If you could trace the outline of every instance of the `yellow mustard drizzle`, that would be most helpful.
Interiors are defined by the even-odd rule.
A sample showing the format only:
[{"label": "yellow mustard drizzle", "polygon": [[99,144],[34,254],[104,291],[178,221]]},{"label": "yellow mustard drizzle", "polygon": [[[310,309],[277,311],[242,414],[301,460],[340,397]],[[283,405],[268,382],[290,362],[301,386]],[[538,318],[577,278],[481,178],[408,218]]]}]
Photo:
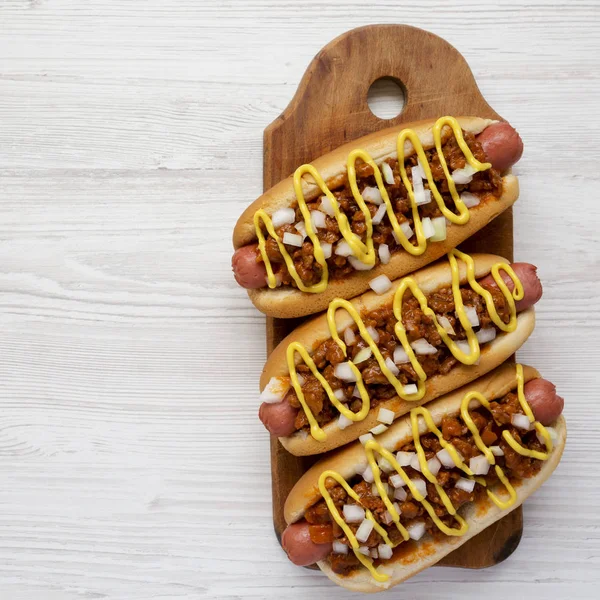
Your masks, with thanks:
[{"label": "yellow mustard drizzle", "polygon": [[[401,399],[408,401],[419,401],[425,394],[426,374],[420,364],[410,343],[402,321],[402,302],[407,289],[417,299],[424,314],[432,319],[443,341],[458,361],[468,365],[476,363],[480,356],[479,342],[468,319],[462,299],[460,287],[460,271],[457,258],[466,264],[467,280],[472,289],[484,298],[488,312],[492,320],[502,331],[511,332],[516,329],[517,323],[515,300],[521,300],[524,295],[522,285],[510,265],[503,262],[495,263],[491,270],[493,278],[507,300],[511,317],[508,324],[504,323],[497,312],[491,293],[478,284],[475,277],[475,266],[473,258],[467,254],[455,249],[448,254],[451,269],[453,294],[456,313],[466,334],[470,350],[469,354],[465,354],[439,323],[434,312],[427,304],[427,299],[411,276],[403,278],[393,297],[393,310],[396,320],[395,333],[418,376],[417,393],[406,394],[403,385],[386,365],[385,360],[355,307],[347,300],[336,298],[328,305],[327,322],[331,337],[347,357],[347,347],[337,331],[336,313],[339,308],[345,310],[358,328],[359,334],[371,350],[383,374]],[[292,385],[309,422],[311,435],[316,441],[324,441],[327,435],[319,425],[307,403],[297,376],[296,365],[296,353],[300,355],[315,377],[319,380],[331,402],[340,413],[353,422],[361,421],[368,415],[370,408],[370,399],[359,370],[353,362],[348,362],[355,378],[362,402],[361,409],[354,413],[335,397],[333,390],[327,381],[319,372],[308,351],[298,342],[292,342],[287,349],[287,363]],[[499,271],[505,271],[513,281],[514,289],[511,294]]]},{"label": "yellow mustard drizzle", "polygon": [[[463,461],[453,445],[445,440],[441,431],[435,424],[429,410],[424,407],[415,407],[410,414],[412,435],[422,474],[434,485],[448,513],[454,517],[459,526],[455,529],[449,527],[440,520],[432,506],[420,492],[397,461],[393,453],[382,446],[374,439],[368,440],[364,447],[368,463],[371,469],[378,492],[404,541],[409,540],[409,533],[400,521],[400,517],[388,495],[381,479],[381,471],[374,454],[376,453],[388,462],[401,477],[410,491],[415,501],[421,503],[440,531],[451,536],[463,536],[468,530],[468,523],[457,513],[444,489],[438,484],[437,479],[428,467],[425,452],[420,441],[419,416],[424,419],[428,431],[435,434],[443,448],[447,450],[457,467],[478,483],[486,487],[485,479],[473,476],[473,472]],[[319,490],[335,522],[342,528],[356,557],[369,571],[376,581],[385,582],[390,578],[387,574],[379,572],[375,567],[372,559],[359,551],[360,544],[355,535],[338,511],[326,485],[329,478],[336,481],[357,504],[361,505],[360,497],[340,474],[332,470],[327,470],[321,473],[318,482]],[[486,490],[489,498],[502,510],[506,510],[517,501],[516,492],[501,467],[495,464],[495,456],[483,442],[477,428],[469,413],[469,404],[474,400],[490,411],[490,404],[486,397],[475,391],[465,394],[460,407],[461,417],[469,429],[478,448],[495,468],[495,472],[508,493],[508,499],[503,500],[490,490]],[[552,441],[549,433],[541,423],[535,422],[536,428],[545,441],[547,452],[543,453],[528,450],[513,440],[522,455],[531,456],[540,460],[547,460],[552,449]],[[522,365],[516,364],[517,393],[521,406],[532,422],[534,421],[533,413],[524,396],[524,382]],[[393,548],[402,542],[392,543],[385,529],[378,524],[370,510],[365,509],[365,518],[373,523],[375,529],[381,536],[385,543]]]},{"label": "yellow mustard drizzle", "polygon": [[340,209],[337,200],[317,170],[310,164],[301,165],[294,173],[293,184],[298,206],[302,214],[307,235],[313,245],[315,261],[322,267],[321,281],[308,287],[303,283],[281,238],[277,235],[270,216],[263,208],[256,212],[253,219],[258,242],[258,248],[266,269],[268,286],[272,289],[277,287],[277,280],[266,250],[266,241],[261,225],[265,226],[268,233],[276,242],[290,274],[301,292],[322,293],[328,286],[328,269],[321,244],[313,227],[309,209],[302,189],[303,175],[310,175],[321,191],[330,201],[341,235],[351,248],[354,257],[367,265],[376,265],[376,255],[373,243],[373,226],[370,212],[358,188],[355,164],[359,158],[373,169],[375,180],[396,238],[405,250],[413,255],[420,255],[426,251],[427,242],[411,182],[408,178],[404,162],[406,157],[405,142],[409,141],[416,152],[433,196],[443,215],[454,224],[466,224],[470,217],[469,210],[460,198],[442,152],[442,131],[445,126],[450,127],[467,163],[478,172],[491,168],[491,163],[482,163],[475,158],[464,139],[460,125],[454,117],[444,116],[437,120],[433,129],[434,141],[439,160],[447,180],[449,189],[459,214],[448,209],[435,183],[422,145],[414,130],[406,129],[400,132],[397,139],[397,154],[401,177],[410,200],[417,244],[412,244],[401,228],[384,184],[380,168],[366,151],[359,149],[352,150],[347,159],[347,175],[354,199],[365,217],[366,233],[366,242],[353,232],[347,217]]}]

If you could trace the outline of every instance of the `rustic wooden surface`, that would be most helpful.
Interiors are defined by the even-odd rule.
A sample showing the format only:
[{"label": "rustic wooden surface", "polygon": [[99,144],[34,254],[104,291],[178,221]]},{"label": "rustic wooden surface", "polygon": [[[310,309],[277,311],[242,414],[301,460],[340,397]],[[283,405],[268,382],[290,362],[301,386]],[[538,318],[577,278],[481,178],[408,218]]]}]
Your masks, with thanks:
[{"label": "rustic wooden surface", "polygon": [[385,597],[424,600],[597,598],[600,581],[600,539],[597,500],[600,491],[598,399],[600,242],[598,99],[600,95],[600,24],[595,0],[469,3],[454,0],[411,3],[352,0],[201,0],[1,0],[0,15],[0,598],[10,600],[194,600],[355,598],[317,573],[289,565],[272,532],[268,436],[257,420],[257,379],[265,359],[264,320],[230,276],[231,228],[242,209],[261,192],[262,132],[288,105],[311,59],[322,46],[350,28],[372,23],[408,22],[444,37],[465,56],[488,103],[519,129],[527,146],[518,170],[523,190],[515,209],[516,257],[537,263],[546,286],[535,333],[519,355],[555,382],[566,399],[569,437],[564,459],[551,480],[524,506],[524,539],[506,562],[486,570],[430,568]]},{"label": "rustic wooden surface", "polygon": [[[403,25],[371,25],[349,31],[326,45],[310,64],[290,105],[264,132],[263,184],[266,190],[291,173],[298,165],[308,162],[346,142],[380,129],[426,118],[436,118],[445,114],[502,118],[487,103],[479,91],[470,68],[458,51],[441,38],[421,29]],[[489,567],[505,559],[516,549],[522,533],[522,509],[518,508],[441,561],[442,565],[475,568]],[[271,438],[271,455],[273,512],[275,531],[279,539],[286,525],[283,514],[284,503],[291,488],[314,461],[314,457],[294,457],[285,450],[276,438]],[[513,258],[512,210],[509,210],[464,245],[469,248]],[[405,105],[398,116],[385,120],[375,116],[367,104],[370,85],[383,78],[390,78],[402,84]],[[266,334],[268,354],[300,321],[268,318]]]}]

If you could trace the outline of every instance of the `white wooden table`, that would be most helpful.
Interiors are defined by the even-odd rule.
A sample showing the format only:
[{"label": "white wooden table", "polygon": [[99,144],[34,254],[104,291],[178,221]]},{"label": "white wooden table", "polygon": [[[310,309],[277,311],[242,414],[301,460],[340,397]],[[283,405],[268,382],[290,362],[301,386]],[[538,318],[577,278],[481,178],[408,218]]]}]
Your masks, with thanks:
[{"label": "white wooden table", "polygon": [[599,151],[600,23],[597,0],[462,3],[456,0],[421,2],[304,0],[0,0],[0,596],[3,600],[311,598],[349,598],[320,574],[291,566],[272,533],[267,433],[258,421],[257,379],[264,359],[264,322],[230,274],[230,232],[239,213],[261,190],[262,131],[287,105],[309,60],[327,42],[349,28],[375,22],[406,22],[441,34],[466,56],[489,103],[520,130],[527,150],[518,167],[523,192],[515,210],[517,257],[538,264],[546,289],[538,313],[538,328],[519,356],[555,382],[565,397],[570,436],[563,462],[547,485],[525,505],[525,534],[517,552],[501,566],[480,572],[433,567],[390,593],[389,597],[418,599],[597,598],[600,583],[598,366],[600,243]]}]

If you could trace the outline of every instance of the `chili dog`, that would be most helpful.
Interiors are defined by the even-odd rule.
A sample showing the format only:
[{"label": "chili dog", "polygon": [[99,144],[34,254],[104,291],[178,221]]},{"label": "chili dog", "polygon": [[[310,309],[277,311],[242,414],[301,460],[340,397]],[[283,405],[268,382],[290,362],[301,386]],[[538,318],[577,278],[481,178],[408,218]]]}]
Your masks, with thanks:
[{"label": "chili dog", "polygon": [[232,267],[236,281],[245,288],[258,309],[272,316],[287,318],[319,312],[335,297],[351,298],[367,290],[371,280],[382,274],[394,279],[434,261],[474,233],[514,203],[518,196],[518,183],[515,176],[507,172],[521,157],[523,144],[516,130],[507,123],[472,117],[443,117],[435,121],[425,121],[385,130],[347,144],[307,165],[300,166],[294,174],[267,191],[242,214],[234,230]]},{"label": "chili dog", "polygon": [[265,364],[260,383],[262,403],[259,410],[259,418],[271,434],[277,436],[287,450],[296,455],[307,455],[325,452],[354,440],[370,431],[377,433],[415,406],[427,402],[473,380],[501,364],[523,344],[532,332],[535,322],[533,306],[541,297],[542,287],[534,266],[526,263],[508,263],[494,255],[468,255],[453,249],[448,258],[395,282],[383,293],[369,292],[351,301],[334,300],[326,313],[302,324],[278,345]]},{"label": "chili dog", "polygon": [[374,592],[391,587],[433,564],[510,511],[516,508],[548,478],[560,460],[566,438],[566,424],[561,415],[564,403],[553,385],[531,367],[505,364],[486,376],[423,407],[414,409],[382,435],[363,444],[356,443],[315,464],[294,486],[285,502],[284,515],[288,526],[282,536],[282,546],[293,563],[303,566],[315,562],[336,583],[353,591]]}]

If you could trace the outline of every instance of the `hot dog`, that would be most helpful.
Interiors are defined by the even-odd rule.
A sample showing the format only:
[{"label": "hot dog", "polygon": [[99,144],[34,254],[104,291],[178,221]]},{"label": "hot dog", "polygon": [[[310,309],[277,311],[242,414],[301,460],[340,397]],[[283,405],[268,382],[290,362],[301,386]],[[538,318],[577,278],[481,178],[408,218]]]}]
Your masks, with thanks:
[{"label": "hot dog", "polygon": [[[556,393],[554,386],[531,367],[505,364],[486,376],[431,403],[427,408],[416,408],[382,435],[363,444],[358,442],[315,464],[296,484],[288,496],[284,511],[286,521],[290,524],[282,536],[282,544],[291,561],[302,566],[315,562],[336,583],[354,591],[373,592],[388,589],[436,562],[511,510],[516,508],[548,478],[560,460],[566,438],[566,426],[562,414],[563,401]],[[419,551],[424,543],[428,551]]]},{"label": "hot dog", "polygon": [[[526,263],[508,263],[494,255],[466,255],[453,249],[447,260],[425,268],[410,276],[393,283],[388,291],[380,295],[369,292],[350,302],[334,299],[327,313],[303,324],[282,341],[267,360],[261,380],[262,402],[258,416],[271,434],[276,435],[292,454],[303,455],[325,452],[356,439],[371,430],[377,431],[418,404],[422,404],[471,381],[501,364],[524,343],[534,327],[533,305],[541,298],[541,285],[534,266]],[[469,359],[460,349],[470,355],[469,336],[481,345],[479,359]],[[355,366],[365,387],[367,410],[357,377],[349,362]],[[508,296],[499,288],[495,277],[508,283]],[[298,385],[294,384],[289,360],[294,360],[294,370],[299,376]],[[515,280],[519,283],[523,296],[515,299]],[[423,295],[421,304],[408,282]],[[472,263],[472,281],[467,278],[467,266]],[[490,274],[494,265],[499,267],[497,276]],[[356,319],[347,312],[348,307],[356,311]],[[486,303],[486,293],[491,303],[492,313]],[[303,348],[309,361],[300,355]],[[512,313],[508,301],[515,302]],[[457,291],[451,291],[454,278]]]},{"label": "hot dog", "polygon": [[231,263],[236,281],[247,290],[254,304],[268,315],[285,318],[302,316],[324,310],[334,297],[350,298],[367,290],[371,280],[382,274],[394,279],[432,262],[470,236],[515,202],[518,196],[518,181],[507,170],[519,160],[524,146],[517,132],[507,123],[472,117],[443,117],[435,121],[425,121],[394,128],[356,140],[298,169],[294,175],[274,186],[250,206],[238,220],[233,237],[235,252]]}]

